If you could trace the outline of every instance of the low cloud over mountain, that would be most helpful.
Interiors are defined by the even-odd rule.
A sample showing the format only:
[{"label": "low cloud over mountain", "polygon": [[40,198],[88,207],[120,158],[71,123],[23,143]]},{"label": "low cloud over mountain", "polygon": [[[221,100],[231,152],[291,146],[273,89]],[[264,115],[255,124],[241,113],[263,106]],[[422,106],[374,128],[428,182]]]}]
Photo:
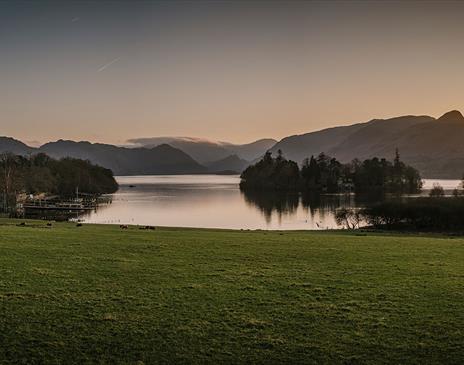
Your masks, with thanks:
[{"label": "low cloud over mountain", "polygon": [[180,149],[188,154],[201,164],[207,164],[224,159],[235,154],[239,158],[247,161],[251,161],[261,156],[278,141],[271,139],[262,139],[246,144],[234,144],[226,142],[210,141],[203,139],[184,137],[155,137],[153,138],[143,138],[131,139],[128,142],[136,146],[149,147],[154,147],[161,144],[166,143],[172,146]]}]

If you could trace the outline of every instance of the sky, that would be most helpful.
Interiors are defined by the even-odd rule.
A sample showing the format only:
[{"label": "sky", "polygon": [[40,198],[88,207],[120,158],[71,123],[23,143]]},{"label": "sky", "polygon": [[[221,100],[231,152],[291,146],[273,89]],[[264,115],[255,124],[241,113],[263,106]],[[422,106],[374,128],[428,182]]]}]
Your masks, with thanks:
[{"label": "sky", "polygon": [[265,137],[281,138],[334,126],[409,114],[438,116],[452,109],[464,109],[464,73],[462,69],[464,57],[464,2],[364,1],[298,2],[144,1],[59,1],[0,1],[0,135],[11,136],[33,144],[60,139],[68,139],[120,144],[133,137],[186,136],[242,143]]}]

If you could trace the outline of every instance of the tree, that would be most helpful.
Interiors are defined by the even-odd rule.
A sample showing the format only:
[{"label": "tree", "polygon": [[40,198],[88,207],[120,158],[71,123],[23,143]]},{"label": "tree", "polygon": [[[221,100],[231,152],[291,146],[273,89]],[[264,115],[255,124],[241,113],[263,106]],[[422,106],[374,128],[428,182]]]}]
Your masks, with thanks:
[{"label": "tree", "polygon": [[432,197],[436,198],[439,197],[443,197],[445,194],[443,187],[440,184],[436,183],[435,183],[430,191],[429,196]]},{"label": "tree", "polygon": [[356,164],[354,170],[352,179],[357,193],[373,193],[382,194],[386,193],[405,194],[419,193],[422,187],[422,180],[418,171],[412,167],[405,164],[400,160],[399,152],[397,150],[395,156],[393,163],[392,163],[383,158],[379,160],[375,157],[369,160],[366,160],[360,164]]},{"label": "tree", "polygon": [[303,162],[303,165],[301,171],[301,175],[305,188],[309,190],[315,190],[319,188],[320,180],[320,171],[319,166],[314,156],[311,156],[310,160],[306,158]]},{"label": "tree", "polygon": [[266,153],[262,160],[253,165],[250,166],[242,172],[240,186],[243,189],[250,189],[290,191],[296,191],[299,189],[300,179],[300,171],[298,165],[292,161],[286,160],[280,150],[280,152],[277,158],[273,158],[270,152]]},{"label": "tree", "polygon": [[4,210],[8,211],[14,208],[16,204],[16,198],[17,194],[22,188],[22,184],[21,173],[20,168],[23,162],[21,156],[16,156],[10,153],[2,153],[0,156],[0,190],[3,194],[2,200]]},{"label": "tree", "polygon": [[73,196],[77,187],[83,192],[96,195],[115,192],[118,186],[114,178],[112,171],[83,160],[68,158],[55,160],[44,154],[33,155],[28,157],[16,156],[9,153],[0,154],[0,199],[3,210],[10,211],[16,207],[17,196],[21,193],[32,194],[42,193],[49,194],[56,194],[65,197]]},{"label": "tree", "polygon": [[359,228],[360,225],[363,220],[363,218],[362,213],[358,210],[343,208],[337,211],[335,215],[336,224],[340,226],[344,226],[348,229],[354,229]]},{"label": "tree", "polygon": [[244,189],[291,190],[297,190],[305,192],[330,193],[337,193],[354,190],[358,193],[379,194],[392,193],[399,194],[420,192],[422,185],[421,177],[418,171],[412,167],[405,164],[400,160],[399,152],[397,151],[393,162],[388,161],[384,158],[380,159],[376,157],[361,162],[356,160],[349,164],[342,164],[336,159],[322,153],[317,156],[304,159],[300,170],[295,162],[285,159],[280,149],[277,157],[273,158],[270,152],[266,153],[261,161],[249,167],[242,173],[240,186]]}]

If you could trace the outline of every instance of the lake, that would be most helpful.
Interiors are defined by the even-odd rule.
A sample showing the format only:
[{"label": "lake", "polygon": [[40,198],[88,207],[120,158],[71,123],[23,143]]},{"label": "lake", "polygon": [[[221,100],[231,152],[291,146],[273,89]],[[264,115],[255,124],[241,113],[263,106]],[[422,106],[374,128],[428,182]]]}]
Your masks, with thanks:
[{"label": "lake", "polygon": [[[335,210],[341,207],[363,206],[363,202],[357,201],[353,195],[305,196],[290,194],[255,193],[250,195],[241,192],[238,185],[240,180],[238,175],[163,175],[161,176],[120,176],[116,178],[120,186],[118,192],[112,195],[112,203],[99,206],[97,210],[88,213],[80,218],[85,222],[90,223],[193,227],[243,229],[277,229],[281,230],[338,228],[335,222],[334,215]],[[425,180],[424,189],[429,189],[437,182],[450,191],[459,184],[459,180]]]}]

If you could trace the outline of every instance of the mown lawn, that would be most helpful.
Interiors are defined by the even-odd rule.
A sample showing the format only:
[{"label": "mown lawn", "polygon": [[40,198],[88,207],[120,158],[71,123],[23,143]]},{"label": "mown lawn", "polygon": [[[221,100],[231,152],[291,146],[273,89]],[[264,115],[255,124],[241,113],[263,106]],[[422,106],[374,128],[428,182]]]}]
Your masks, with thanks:
[{"label": "mown lawn", "polygon": [[464,239],[433,236],[358,235],[341,232],[281,232],[204,230],[167,228],[147,231],[132,227],[127,231],[115,226],[55,224],[51,228],[42,222],[30,222],[24,227],[17,227],[13,221],[0,220],[0,363],[43,363],[206,364],[258,363],[263,364],[377,364],[381,363],[460,364],[464,363]]}]

